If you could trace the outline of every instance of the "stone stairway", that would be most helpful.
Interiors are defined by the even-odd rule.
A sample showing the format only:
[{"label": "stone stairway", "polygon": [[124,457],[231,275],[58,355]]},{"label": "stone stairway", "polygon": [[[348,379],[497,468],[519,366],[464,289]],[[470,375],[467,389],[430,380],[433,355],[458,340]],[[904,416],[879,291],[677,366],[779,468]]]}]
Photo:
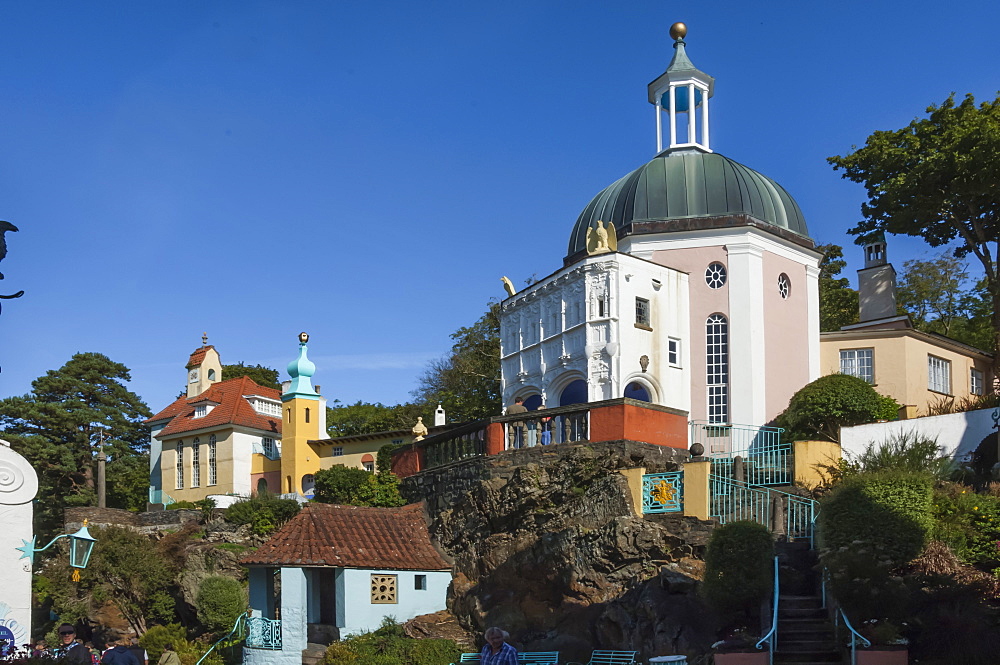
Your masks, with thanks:
[{"label": "stone stairway", "polygon": [[307,648],[302,651],[302,661],[303,665],[317,665],[322,659],[327,649],[327,645],[309,642]]},{"label": "stone stairway", "polygon": [[779,599],[778,634],[777,648],[774,655],[774,663],[785,665],[826,665],[843,662],[843,655],[836,643],[834,626],[827,612],[822,606],[822,600],[818,592],[818,578],[815,568],[815,552],[808,549],[807,543],[778,543],[779,569],[781,595]]}]

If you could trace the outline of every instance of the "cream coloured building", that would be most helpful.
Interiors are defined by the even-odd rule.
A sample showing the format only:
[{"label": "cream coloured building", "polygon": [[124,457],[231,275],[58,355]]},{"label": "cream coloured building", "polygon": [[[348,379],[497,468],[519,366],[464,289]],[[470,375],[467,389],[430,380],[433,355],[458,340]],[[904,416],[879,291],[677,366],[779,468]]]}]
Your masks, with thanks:
[{"label": "cream coloured building", "polygon": [[929,414],[932,406],[953,401],[957,404],[966,399],[982,394],[994,384],[990,372],[993,355],[942,335],[915,330],[907,315],[897,315],[895,271],[888,260],[885,240],[881,239],[865,247],[865,267],[859,270],[860,323],[845,327],[838,331],[820,333],[821,369],[823,374],[841,373],[859,377],[869,382],[882,394],[892,397],[903,406],[899,417],[908,418]]}]

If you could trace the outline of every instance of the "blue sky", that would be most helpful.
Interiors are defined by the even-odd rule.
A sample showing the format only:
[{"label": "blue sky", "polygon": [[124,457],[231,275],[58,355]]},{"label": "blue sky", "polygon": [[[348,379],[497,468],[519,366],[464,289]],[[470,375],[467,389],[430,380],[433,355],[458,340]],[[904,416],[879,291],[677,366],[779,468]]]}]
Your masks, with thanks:
[{"label": "blue sky", "polygon": [[[717,78],[711,118],[713,148],[777,180],[797,198],[816,240],[851,245],[845,231],[858,220],[863,190],[831,170],[824,159],[862,143],[873,130],[899,128],[953,91],[992,99],[1000,87],[999,4],[991,2],[686,3],[640,2],[118,2],[40,2],[0,3],[4,56],[0,63],[0,216],[21,228],[9,235],[0,293],[27,291],[21,300],[4,301],[0,324],[0,396],[26,393],[32,379],[83,351],[98,351],[132,368],[133,388],[156,411],[184,387],[184,364],[205,330],[225,362],[262,363],[282,369],[295,355],[298,331],[309,331],[317,382],[329,399],[404,402],[426,363],[449,350],[449,333],[474,321],[503,290],[498,277],[508,274],[516,285],[559,268],[575,218],[597,191],[654,156],[654,115],[645,86],[664,70],[672,54],[669,25],[679,19],[689,24],[688,53],[695,65]],[[917,240],[890,240],[890,258],[897,264],[928,252]],[[848,246],[851,278],[861,255]]]}]

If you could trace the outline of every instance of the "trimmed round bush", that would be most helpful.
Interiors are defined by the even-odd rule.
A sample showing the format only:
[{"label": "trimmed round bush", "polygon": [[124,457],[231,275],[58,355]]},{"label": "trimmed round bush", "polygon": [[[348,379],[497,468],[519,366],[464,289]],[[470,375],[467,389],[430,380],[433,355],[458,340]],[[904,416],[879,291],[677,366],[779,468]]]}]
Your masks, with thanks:
[{"label": "trimmed round bush", "polygon": [[212,576],[204,579],[199,586],[197,597],[197,613],[199,621],[210,631],[217,634],[227,633],[232,627],[237,619],[247,608],[247,594],[242,584],[235,579],[219,576]]},{"label": "trimmed round bush", "polygon": [[706,549],[704,581],[701,588],[704,598],[726,619],[739,617],[750,618],[756,614],[762,602],[773,590],[773,566],[774,548],[772,536],[764,525],[750,521],[737,521],[715,528]]},{"label": "trimmed round bush", "polygon": [[777,424],[786,429],[790,437],[798,440],[807,439],[818,439],[839,442],[840,427],[895,419],[900,405],[891,398],[883,396],[864,380],[856,377],[840,374],[835,374],[822,377],[806,385],[793,395],[786,410],[777,419]]}]

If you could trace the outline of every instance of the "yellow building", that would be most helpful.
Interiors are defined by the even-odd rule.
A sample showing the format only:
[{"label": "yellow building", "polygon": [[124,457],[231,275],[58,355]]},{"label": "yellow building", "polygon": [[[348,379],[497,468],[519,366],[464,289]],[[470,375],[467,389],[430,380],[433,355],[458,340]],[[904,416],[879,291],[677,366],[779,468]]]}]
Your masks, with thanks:
[{"label": "yellow building", "polygon": [[942,335],[914,330],[908,316],[897,314],[895,271],[887,260],[885,240],[880,239],[865,247],[865,267],[859,271],[860,323],[844,327],[838,331],[821,333],[820,348],[821,374],[841,373],[859,377],[869,382],[882,394],[892,397],[903,406],[900,416],[907,418],[928,414],[934,406],[953,401],[957,404],[973,396],[981,395],[994,384],[990,372],[993,355]]}]

